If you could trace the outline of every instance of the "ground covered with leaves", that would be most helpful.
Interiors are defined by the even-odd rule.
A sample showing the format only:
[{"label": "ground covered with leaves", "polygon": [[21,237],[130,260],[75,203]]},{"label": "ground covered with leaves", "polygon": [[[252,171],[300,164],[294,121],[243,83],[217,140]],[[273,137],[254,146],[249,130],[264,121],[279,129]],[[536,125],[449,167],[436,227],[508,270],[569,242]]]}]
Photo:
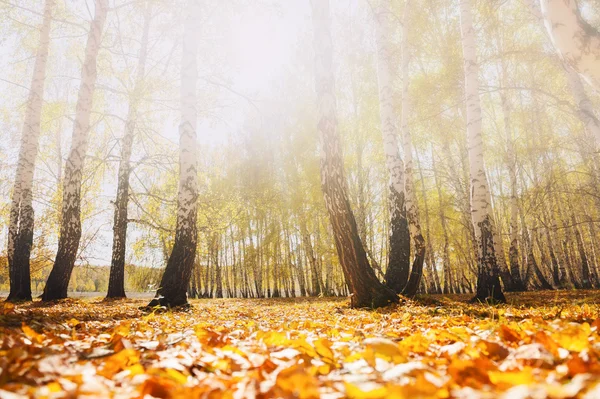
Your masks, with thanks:
[{"label": "ground covered with leaves", "polygon": [[600,293],[580,292],[544,292],[509,295],[510,306],[467,305],[464,297],[428,297],[375,311],[350,309],[345,299],[193,300],[193,309],[183,312],[146,313],[137,308],[145,303],[138,300],[103,302],[99,300],[66,300],[50,306],[36,302],[22,305],[0,304],[0,398],[38,397],[191,398],[412,398],[600,398]]}]

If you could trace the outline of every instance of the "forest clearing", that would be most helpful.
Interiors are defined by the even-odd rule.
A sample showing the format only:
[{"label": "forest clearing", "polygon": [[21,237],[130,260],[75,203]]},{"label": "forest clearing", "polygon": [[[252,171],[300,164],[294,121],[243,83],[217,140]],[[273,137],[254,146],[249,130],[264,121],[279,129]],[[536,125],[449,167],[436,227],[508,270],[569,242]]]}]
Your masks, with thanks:
[{"label": "forest clearing", "polygon": [[0,243],[0,340],[0,398],[312,398],[600,399],[600,0],[0,0]]},{"label": "forest clearing", "polygon": [[138,300],[65,300],[51,306],[36,302],[15,306],[4,303],[0,332],[4,337],[0,351],[1,385],[0,397],[10,399],[9,391],[32,397],[63,397],[250,398],[426,398],[598,398],[600,394],[600,294],[596,291],[544,291],[510,295],[509,305],[495,306],[467,305],[465,296],[436,296],[411,300],[374,311],[349,309],[347,299],[308,298],[290,299],[213,299],[192,301],[193,309],[183,312],[142,312],[137,308],[145,303]]}]

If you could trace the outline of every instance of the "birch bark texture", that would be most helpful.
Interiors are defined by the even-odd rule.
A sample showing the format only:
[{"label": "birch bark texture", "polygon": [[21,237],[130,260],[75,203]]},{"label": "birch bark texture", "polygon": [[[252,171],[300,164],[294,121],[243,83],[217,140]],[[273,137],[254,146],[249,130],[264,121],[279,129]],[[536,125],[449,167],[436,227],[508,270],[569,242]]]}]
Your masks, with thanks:
[{"label": "birch bark texture", "polygon": [[57,300],[67,297],[67,289],[78,251],[82,232],[81,225],[81,192],[82,176],[89,139],[90,127],[90,119],[97,76],[97,58],[101,43],[103,30],[108,10],[108,0],[95,0],[95,14],[89,30],[76,109],[71,148],[64,170],[63,193],[60,234],[58,250],[54,264],[47,281],[42,297],[43,301]]},{"label": "birch bark texture", "polygon": [[402,32],[402,62],[401,66],[402,72],[402,119],[401,124],[404,158],[404,186],[406,205],[406,213],[408,221],[410,234],[415,250],[415,258],[412,266],[409,280],[403,292],[405,296],[412,297],[417,293],[423,274],[423,266],[425,258],[426,244],[420,227],[418,208],[413,177],[413,163],[412,140],[409,126],[410,106],[410,98],[409,94],[410,80],[409,68],[410,66],[410,50],[408,36],[408,26],[410,7],[409,1],[407,0],[405,4]]},{"label": "birch bark texture", "polygon": [[29,93],[21,138],[20,148],[11,202],[7,250],[9,270],[10,291],[7,301],[22,301],[31,300],[30,255],[33,242],[34,218],[34,211],[32,205],[32,189],[35,166],[39,145],[40,126],[44,94],[44,89],[50,41],[50,32],[53,11],[55,7],[55,0],[46,0],[43,15],[38,47],[35,60],[32,80]]},{"label": "birch bark texture", "polygon": [[200,0],[189,0],[188,5],[189,12],[186,18],[183,39],[183,46],[181,80],[181,123],[179,129],[180,138],[179,147],[179,177],[175,242],[155,298],[149,303],[148,307],[161,306],[175,307],[187,305],[187,293],[196,254],[198,234],[197,230],[198,194],[197,155],[197,87],[198,73],[197,69],[198,41],[198,22],[200,15]]},{"label": "birch bark texture", "polygon": [[539,0],[546,28],[557,51],[564,61],[579,73],[596,91],[600,92],[600,33],[583,19],[576,0]]},{"label": "birch bark texture", "polygon": [[124,136],[121,141],[121,156],[118,173],[117,192],[114,215],[112,255],[107,298],[126,298],[124,283],[125,271],[125,263],[129,193],[131,168],[130,162],[135,136],[139,104],[144,94],[144,84],[148,47],[148,41],[152,9],[151,2],[146,2],[144,16],[144,23],[134,87],[130,97],[129,107]]},{"label": "birch bark texture", "polygon": [[[570,89],[577,104],[577,113],[579,118],[590,135],[592,136],[595,141],[595,147],[600,149],[600,121],[596,115],[591,101],[586,92],[580,76],[576,71],[567,65],[564,65],[567,76]],[[597,67],[600,68],[600,63]]]},{"label": "birch bark texture", "polygon": [[319,134],[321,149],[321,182],[325,203],[333,230],[335,243],[339,259],[351,297],[351,307],[379,307],[398,302],[398,296],[379,281],[370,265],[362,242],[359,236],[356,221],[349,202],[345,177],[341,144],[337,126],[335,83],[333,72],[333,55],[329,0],[311,0],[312,16],[314,33],[315,75]]},{"label": "birch bark texture", "polygon": [[494,246],[492,226],[491,198],[484,165],[484,146],[482,132],[482,116],[479,93],[478,69],[475,31],[473,26],[471,0],[460,0],[460,19],[464,67],[468,154],[471,185],[471,215],[477,243],[478,261],[477,291],[473,301],[492,301],[505,302],[498,274],[498,268]]},{"label": "birch bark texture", "polygon": [[[579,73],[566,59],[563,59],[563,68],[567,76],[568,85],[577,105],[577,115],[584,125],[588,133],[592,135],[596,143],[596,147],[600,149],[600,121],[596,115],[592,104],[587,94]],[[542,13],[540,6],[543,6],[543,0],[541,5],[537,0],[527,0],[527,5],[536,20],[541,24],[547,25],[547,20]],[[548,29],[548,33],[552,41],[552,34]],[[600,69],[600,61],[599,62],[595,69]],[[600,53],[599,52],[598,58],[600,60]]]},{"label": "birch bark texture", "polygon": [[406,212],[404,185],[404,164],[401,157],[398,145],[396,122],[398,118],[394,109],[393,64],[391,57],[391,48],[389,40],[393,15],[389,0],[382,0],[380,6],[376,11],[377,70],[379,98],[379,106],[381,129],[386,166],[390,177],[390,225],[388,265],[385,276],[386,285],[397,293],[401,293],[408,283],[410,270],[410,237]]}]

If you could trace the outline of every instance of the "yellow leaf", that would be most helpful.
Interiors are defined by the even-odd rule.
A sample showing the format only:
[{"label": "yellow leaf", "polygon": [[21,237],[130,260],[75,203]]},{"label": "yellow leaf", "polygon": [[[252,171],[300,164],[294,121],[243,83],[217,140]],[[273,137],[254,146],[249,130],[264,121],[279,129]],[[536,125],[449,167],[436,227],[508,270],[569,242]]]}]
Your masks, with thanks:
[{"label": "yellow leaf", "polygon": [[334,354],[331,348],[331,342],[326,339],[319,339],[314,342],[314,346],[317,352],[326,362],[330,363],[334,363]]},{"label": "yellow leaf", "polygon": [[138,364],[135,364],[126,368],[125,370],[129,371],[130,374],[128,375],[133,376],[139,375],[145,373],[145,369],[144,368],[141,364],[137,363]]},{"label": "yellow leaf", "polygon": [[188,379],[185,375],[178,371],[174,369],[167,369],[165,372],[166,376],[167,376],[178,383],[182,385],[186,384],[188,380]]},{"label": "yellow leaf", "polygon": [[291,346],[301,352],[310,357],[315,357],[317,353],[316,354],[315,348],[308,343],[304,338],[298,338],[291,341]]},{"label": "yellow leaf", "polygon": [[274,331],[264,332],[262,331],[257,334],[257,338],[261,340],[269,346],[285,346],[289,345],[290,341],[284,333]]},{"label": "yellow leaf", "polygon": [[382,338],[368,338],[363,341],[363,343],[366,347],[367,353],[372,352],[376,356],[382,357],[395,363],[399,363],[405,361],[405,357],[403,353],[395,342],[388,339]]},{"label": "yellow leaf", "polygon": [[408,351],[421,354],[421,353],[425,353],[428,349],[430,343],[428,339],[421,334],[413,334],[400,342],[399,346],[408,350]]},{"label": "yellow leaf", "polygon": [[316,399],[320,397],[318,386],[318,382],[314,376],[308,373],[304,367],[300,365],[295,365],[281,371],[278,375],[276,381],[277,388],[286,394],[277,396],[292,397],[296,397],[302,399]]},{"label": "yellow leaf", "polygon": [[523,370],[515,371],[492,371],[488,372],[489,379],[493,384],[507,387],[519,385],[529,385],[535,381],[533,377],[531,368],[524,368]]},{"label": "yellow leaf", "polygon": [[44,341],[44,336],[36,332],[24,323],[22,325],[22,330],[27,337],[33,342],[40,344]]},{"label": "yellow leaf", "polygon": [[55,393],[62,392],[63,390],[62,386],[57,382],[52,382],[48,384],[47,383],[46,387],[50,393]]},{"label": "yellow leaf", "polygon": [[81,323],[77,320],[78,319],[72,318],[71,319],[67,321],[67,325],[72,328],[75,327]]},{"label": "yellow leaf", "polygon": [[104,367],[97,373],[107,378],[111,378],[116,373],[125,369],[129,366],[139,363],[140,358],[138,352],[133,349],[124,349],[119,352],[114,354],[106,359],[104,363]]},{"label": "yellow leaf", "polygon": [[580,352],[589,347],[589,341],[588,339],[591,333],[591,327],[587,322],[580,325],[570,325],[569,327],[554,335],[554,337],[559,345],[565,349],[574,352]]},{"label": "yellow leaf", "polygon": [[2,307],[0,310],[0,314],[3,315],[7,315],[14,312],[15,310],[15,304],[10,302],[3,302]]},{"label": "yellow leaf", "polygon": [[382,399],[388,397],[388,390],[384,387],[374,383],[370,383],[364,384],[360,387],[351,383],[345,382],[346,396],[350,399]]}]

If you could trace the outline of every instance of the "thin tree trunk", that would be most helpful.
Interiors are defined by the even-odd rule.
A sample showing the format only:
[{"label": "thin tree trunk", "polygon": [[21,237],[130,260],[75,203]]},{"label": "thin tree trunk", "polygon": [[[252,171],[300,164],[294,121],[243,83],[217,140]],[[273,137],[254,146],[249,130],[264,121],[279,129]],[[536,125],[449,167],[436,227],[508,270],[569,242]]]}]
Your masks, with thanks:
[{"label": "thin tree trunk", "polygon": [[445,207],[442,195],[441,184],[436,166],[435,156],[433,152],[433,148],[432,146],[431,154],[432,162],[432,166],[434,173],[434,178],[438,196],[439,206],[439,216],[442,228],[442,231],[444,239],[443,250],[443,272],[444,280],[442,292],[445,294],[456,293],[454,289],[455,285],[450,263],[448,230],[446,217],[444,209]]},{"label": "thin tree trunk", "polygon": [[79,247],[81,235],[81,192],[82,176],[89,139],[90,127],[90,118],[97,75],[97,57],[101,43],[103,29],[106,19],[108,8],[108,0],[95,0],[95,14],[89,30],[76,109],[75,121],[72,137],[71,150],[65,166],[63,188],[62,212],[58,250],[54,264],[47,281],[42,297],[42,301],[47,301],[66,298],[69,282]]},{"label": "thin tree trunk", "polygon": [[574,213],[571,213],[571,220],[573,225],[573,229],[575,233],[575,237],[578,251],[580,256],[582,275],[582,288],[587,289],[592,289],[592,278],[588,258],[583,240],[579,228],[577,224],[577,220]]},{"label": "thin tree trunk", "polygon": [[[506,136],[507,152],[507,160],[510,182],[510,237],[509,256],[510,272],[513,283],[513,291],[524,291],[525,287],[522,281],[520,272],[518,242],[518,211],[519,207],[518,202],[517,179],[516,168],[517,170],[517,159],[514,147],[514,142],[512,126],[510,117],[511,107],[508,99],[505,93],[501,91],[500,94],[504,120],[504,128]],[[504,75],[504,62],[502,65],[502,72]]]},{"label": "thin tree trunk", "polygon": [[197,114],[196,106],[197,100],[197,30],[200,5],[198,1],[190,0],[184,29],[181,80],[181,100],[182,118],[179,130],[180,135],[179,164],[178,207],[174,246],[155,298],[147,305],[151,307],[159,305],[173,307],[187,304],[186,289],[190,279],[196,252],[198,235],[197,228],[197,208],[198,190],[196,138]]},{"label": "thin tree trunk", "polygon": [[404,166],[400,154],[397,139],[396,122],[398,118],[394,109],[394,98],[392,72],[393,64],[391,58],[390,39],[390,24],[393,16],[390,7],[389,0],[384,0],[383,5],[377,12],[376,16],[377,20],[376,26],[377,32],[376,40],[377,44],[377,72],[379,92],[379,103],[380,119],[386,165],[390,179],[389,201],[390,209],[390,227],[388,265],[385,277],[386,285],[397,293],[401,293],[408,283],[410,270],[410,235],[406,211],[404,184]]},{"label": "thin tree trunk", "polygon": [[129,109],[124,136],[121,141],[121,157],[118,174],[117,193],[115,204],[112,255],[107,298],[125,298],[124,276],[128,217],[129,183],[131,168],[130,162],[136,127],[138,107],[141,99],[144,83],[149,31],[152,10],[151,2],[147,2],[144,17],[144,25],[140,47],[140,51],[135,82],[129,105]]},{"label": "thin tree trunk", "polygon": [[440,281],[435,262],[435,255],[433,249],[430,233],[431,231],[429,206],[428,208],[427,196],[423,171],[419,157],[417,155],[417,163],[420,177],[422,194],[425,207],[424,209],[426,233],[425,239],[427,243],[426,257],[427,259],[428,272],[432,278],[430,292],[437,293],[441,293],[442,290]]},{"label": "thin tree trunk", "polygon": [[414,244],[415,254],[408,283],[402,293],[408,297],[412,297],[417,293],[423,273],[423,268],[426,252],[426,244],[422,234],[419,218],[418,206],[414,187],[413,172],[413,166],[412,141],[409,126],[410,104],[409,90],[410,80],[409,76],[410,54],[408,31],[409,13],[410,9],[409,0],[405,2],[404,20],[402,29],[403,33],[402,44],[402,80],[403,84],[402,97],[402,121],[401,125],[403,146],[405,160],[404,179],[404,189],[406,197],[406,213],[409,225],[410,235]]},{"label": "thin tree trunk", "polygon": [[321,168],[321,182],[326,206],[332,226],[336,247],[342,268],[351,293],[351,306],[356,307],[379,307],[398,302],[398,298],[394,292],[380,283],[369,263],[362,242],[359,237],[356,222],[348,198],[340,138],[337,129],[336,102],[332,58],[332,41],[330,29],[330,19],[329,0],[311,0],[314,31],[315,63],[315,73],[318,108],[318,127],[322,149]]},{"label": "thin tree trunk", "polygon": [[10,289],[7,301],[27,301],[32,299],[31,288],[30,256],[33,243],[34,217],[34,212],[32,204],[32,189],[35,166],[38,150],[46,71],[50,41],[50,31],[53,11],[55,6],[55,0],[46,0],[35,62],[21,137],[21,142],[10,211],[7,252],[9,273]]},{"label": "thin tree trunk", "polygon": [[312,287],[311,296],[317,296],[321,295],[322,291],[322,283],[319,275],[317,269],[317,262],[312,245],[311,238],[306,225],[306,221],[302,217],[300,220],[300,227],[302,239],[304,250],[310,266],[311,274],[311,281]]},{"label": "thin tree trunk", "polygon": [[471,212],[478,248],[478,267],[477,292],[474,301],[486,301],[490,298],[495,301],[506,302],[505,298],[501,288],[493,240],[492,228],[490,194],[484,165],[483,156],[482,119],[479,94],[478,69],[475,38],[475,32],[472,21],[471,0],[461,0],[460,5],[461,27],[465,77],[465,92],[467,115],[468,146],[471,186]]}]

